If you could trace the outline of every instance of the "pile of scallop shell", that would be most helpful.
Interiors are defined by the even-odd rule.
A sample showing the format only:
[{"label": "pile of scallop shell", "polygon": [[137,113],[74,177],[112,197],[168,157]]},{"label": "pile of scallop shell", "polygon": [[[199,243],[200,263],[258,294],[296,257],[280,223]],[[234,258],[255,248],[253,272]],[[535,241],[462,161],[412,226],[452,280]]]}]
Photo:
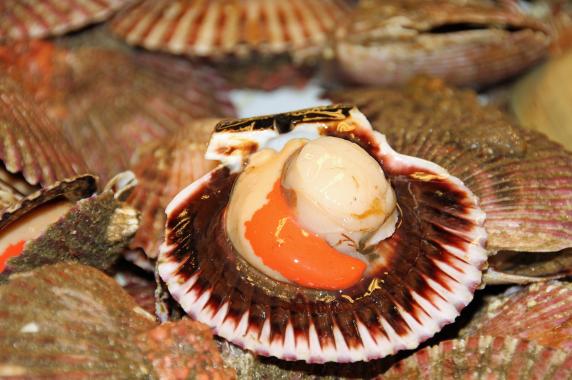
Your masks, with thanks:
[{"label": "pile of scallop shell", "polygon": [[[169,379],[319,379],[323,378],[454,379],[459,378],[572,379],[572,164],[572,85],[572,3],[565,0],[508,1],[474,0],[2,0],[0,8],[0,377],[14,379],[44,378]],[[272,90],[318,84],[328,105],[239,118],[231,94],[238,89]]]}]

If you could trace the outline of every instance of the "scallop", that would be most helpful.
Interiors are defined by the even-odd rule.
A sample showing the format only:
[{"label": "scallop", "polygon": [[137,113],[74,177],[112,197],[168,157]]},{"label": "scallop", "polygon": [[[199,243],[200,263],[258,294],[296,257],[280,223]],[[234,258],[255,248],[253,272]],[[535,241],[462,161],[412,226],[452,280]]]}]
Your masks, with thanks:
[{"label": "scallop", "polygon": [[380,133],[374,132],[363,114],[351,106],[336,105],[256,118],[225,121],[217,124],[205,157],[222,162],[219,166],[185,188],[168,204],[165,237],[158,261],[158,271],[172,295],[189,315],[213,328],[216,334],[239,346],[259,354],[288,360],[352,362],[380,358],[404,349],[414,348],[452,321],[471,300],[481,281],[481,271],[486,262],[484,216],[471,190],[436,164],[395,152]]}]

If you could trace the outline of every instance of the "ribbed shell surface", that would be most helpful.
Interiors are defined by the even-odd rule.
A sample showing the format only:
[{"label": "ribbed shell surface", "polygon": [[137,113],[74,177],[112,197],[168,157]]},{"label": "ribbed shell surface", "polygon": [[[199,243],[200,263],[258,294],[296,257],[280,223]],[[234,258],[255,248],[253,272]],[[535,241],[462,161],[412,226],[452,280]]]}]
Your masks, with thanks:
[{"label": "ribbed shell surface", "polygon": [[41,38],[56,35],[60,35],[70,31],[78,29],[89,24],[105,20],[118,10],[134,0],[2,0],[0,4],[0,42],[7,40],[21,40],[33,38]]},{"label": "ribbed shell surface", "polygon": [[486,379],[545,380],[566,380],[572,378],[572,354],[568,351],[551,349],[523,340],[511,338],[483,336],[476,336],[463,339],[445,341],[436,346],[426,348],[399,362],[377,380],[391,380],[414,379],[437,380],[469,379],[482,380]]},{"label": "ribbed shell surface", "polygon": [[142,46],[148,49],[168,51],[172,53],[199,56],[243,55],[253,52],[270,53],[275,54],[324,45],[349,8],[345,0],[221,0],[146,0],[128,9],[115,19],[112,26],[113,31],[131,44]]},{"label": "ribbed shell surface", "polygon": [[[71,178],[87,172],[86,165],[80,156],[64,136],[63,131],[52,121],[47,117],[45,109],[35,101],[33,95],[24,90],[16,81],[12,80],[6,71],[0,70],[0,160],[2,164],[0,171],[5,170],[12,174],[20,174],[28,184],[37,187],[46,186],[67,178]],[[10,179],[0,177],[1,184],[9,187],[20,196],[28,195],[31,191],[10,185]]]},{"label": "ribbed shell surface", "polygon": [[131,246],[135,248],[142,248],[149,258],[156,258],[158,254],[158,249],[163,240],[165,220],[165,208],[171,199],[186,186],[214,168],[217,162],[206,160],[204,156],[210,135],[219,119],[205,119],[194,121],[173,135],[149,144],[137,152],[137,162],[132,169],[138,179],[138,185],[128,199],[127,202],[140,211],[142,219],[140,227]]}]

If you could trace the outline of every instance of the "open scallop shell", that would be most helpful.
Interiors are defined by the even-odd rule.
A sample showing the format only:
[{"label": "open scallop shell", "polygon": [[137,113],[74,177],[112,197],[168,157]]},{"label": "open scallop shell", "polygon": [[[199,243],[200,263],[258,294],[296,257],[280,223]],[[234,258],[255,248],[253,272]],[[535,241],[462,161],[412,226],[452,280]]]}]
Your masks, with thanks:
[{"label": "open scallop shell", "polygon": [[550,349],[522,340],[512,338],[480,336],[463,339],[445,341],[434,347],[429,347],[417,352],[410,357],[397,363],[388,371],[377,379],[381,380],[422,379],[431,380],[469,378],[474,379],[526,379],[563,380],[572,378],[572,356],[569,352]]},{"label": "open scallop shell", "polygon": [[243,56],[253,52],[272,54],[284,53],[302,49],[319,48],[327,41],[331,33],[348,10],[348,3],[343,0],[294,0],[290,1],[274,0],[175,0],[145,0],[121,13],[113,22],[112,30],[131,44],[142,46],[151,50],[163,50],[171,53],[205,57],[219,57],[225,55]]},{"label": "open scallop shell", "polygon": [[29,49],[18,50],[19,59],[12,59],[11,70],[20,74],[29,87],[36,87],[34,92],[46,105],[51,117],[62,124],[67,137],[76,148],[81,150],[89,167],[105,181],[121,171],[129,168],[131,157],[137,147],[149,141],[169,135],[197,118],[233,116],[234,110],[228,99],[224,82],[212,69],[200,67],[169,57],[127,52],[112,49],[94,48],[62,49],[45,42],[31,45]]},{"label": "open scallop shell", "polygon": [[355,103],[370,119],[374,127],[386,135],[389,142],[398,151],[432,161],[440,165],[459,178],[479,197],[481,207],[487,214],[485,225],[488,234],[487,249],[492,252],[503,250],[526,252],[555,252],[572,246],[572,231],[570,224],[572,217],[572,154],[539,133],[514,126],[500,111],[490,107],[481,107],[474,92],[457,90],[447,87],[440,80],[423,79],[415,81],[403,89],[385,89],[377,88],[336,91],[328,96],[335,101]]},{"label": "open scallop shell", "polygon": [[534,342],[541,345],[570,352],[572,348],[572,284],[564,282],[545,282],[531,285],[519,292],[510,296],[503,304],[498,307],[472,330],[472,335],[484,335],[519,338]]},{"label": "open scallop shell", "polygon": [[149,258],[157,258],[159,246],[163,240],[164,227],[166,218],[164,210],[171,199],[180,191],[190,183],[198,179],[216,166],[216,162],[204,159],[208,141],[219,119],[204,119],[191,123],[173,135],[145,146],[136,153],[137,162],[134,166],[133,170],[138,179],[138,185],[126,201],[142,213],[141,227],[138,231],[131,245],[132,248],[142,248]]},{"label": "open scallop shell", "polygon": [[32,38],[41,38],[49,36],[60,35],[70,31],[78,29],[86,25],[102,21],[108,18],[115,12],[134,0],[44,0],[40,1],[28,0],[3,0],[0,4],[0,42],[7,40],[24,40]]},{"label": "open scallop shell", "polygon": [[[116,190],[108,188],[100,194],[89,197],[95,190],[95,179],[89,175],[55,184],[30,195],[3,212],[0,217],[0,232],[18,219],[52,201],[64,198],[75,203],[65,214],[52,224],[37,238],[27,241],[21,254],[8,260],[6,267],[0,274],[0,279],[12,273],[29,270],[39,266],[66,261],[75,261],[105,269],[115,262],[121,252],[128,244],[133,237],[139,224],[138,213],[121,200],[122,191],[128,191],[124,188]],[[133,183],[126,183],[125,188],[132,187]],[[118,181],[127,175],[117,177]]]},{"label": "open scallop shell", "polygon": [[[384,136],[374,131],[362,114],[348,106],[332,106],[277,115],[219,123],[210,143],[207,157],[221,160],[225,164],[210,172],[180,192],[167,207],[166,241],[161,248],[158,270],[172,295],[190,315],[212,327],[217,334],[238,345],[260,354],[290,360],[350,362],[384,357],[400,350],[413,348],[451,322],[470,301],[481,280],[481,269],[487,258],[483,247],[486,235],[482,225],[484,217],[473,194],[457,179],[435,164],[395,152],[387,143]],[[348,139],[355,142],[377,159],[394,188],[401,213],[401,222],[393,236],[379,243],[375,250],[388,255],[383,263],[378,262],[371,276],[366,276],[356,285],[343,291],[310,290],[272,280],[251,267],[229,245],[221,218],[242,163],[267,140],[296,129],[301,124],[314,135],[325,134]]]},{"label": "open scallop shell", "polygon": [[177,373],[186,378],[194,376],[221,376],[232,379],[233,373],[223,367],[221,359],[208,328],[192,321],[184,321],[157,326],[154,317],[142,310],[128,294],[111,278],[91,267],[75,264],[57,264],[12,276],[9,283],[0,287],[0,326],[2,333],[0,344],[0,375],[13,379],[37,378],[175,379]]},{"label": "open scallop shell", "polygon": [[551,40],[549,29],[540,22],[515,10],[508,10],[498,6],[476,1],[468,2],[440,0],[399,0],[383,1],[361,1],[359,6],[336,32],[335,52],[336,60],[344,74],[353,81],[364,84],[392,85],[405,83],[414,76],[420,74],[435,75],[454,85],[484,85],[494,83],[517,74],[536,63],[547,53]]},{"label": "open scallop shell", "polygon": [[84,162],[65,137],[62,132],[45,114],[45,109],[38,104],[31,95],[9,76],[8,72],[0,68],[0,192],[5,192],[12,195],[12,200],[5,202],[5,207],[15,200],[19,200],[42,187],[51,185],[59,181],[86,173],[87,169]]}]

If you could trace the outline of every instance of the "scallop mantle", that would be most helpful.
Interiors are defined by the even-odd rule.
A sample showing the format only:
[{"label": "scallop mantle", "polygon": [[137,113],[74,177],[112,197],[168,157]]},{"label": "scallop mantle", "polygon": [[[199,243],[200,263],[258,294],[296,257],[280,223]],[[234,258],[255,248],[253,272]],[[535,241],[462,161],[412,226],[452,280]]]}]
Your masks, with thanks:
[{"label": "scallop mantle", "polygon": [[[239,346],[261,355],[315,363],[368,361],[416,347],[455,319],[472,298],[481,281],[482,269],[486,262],[484,221],[485,215],[478,205],[478,199],[461,181],[434,163],[394,152],[383,135],[374,131],[363,114],[351,106],[335,105],[255,118],[220,122],[216,127],[207,152],[207,158],[220,160],[222,164],[181,191],[167,206],[166,241],[161,245],[158,269],[170,292],[190,316],[210,326],[216,334]],[[233,185],[249,155],[262,147],[280,148],[291,138],[316,138],[324,135],[344,138],[358,144],[378,161],[395,191],[400,212],[400,220],[394,234],[378,244],[370,255],[374,258],[366,275],[353,287],[338,291],[308,289],[272,280],[251,267],[232,247],[224,229],[223,216]]]}]

